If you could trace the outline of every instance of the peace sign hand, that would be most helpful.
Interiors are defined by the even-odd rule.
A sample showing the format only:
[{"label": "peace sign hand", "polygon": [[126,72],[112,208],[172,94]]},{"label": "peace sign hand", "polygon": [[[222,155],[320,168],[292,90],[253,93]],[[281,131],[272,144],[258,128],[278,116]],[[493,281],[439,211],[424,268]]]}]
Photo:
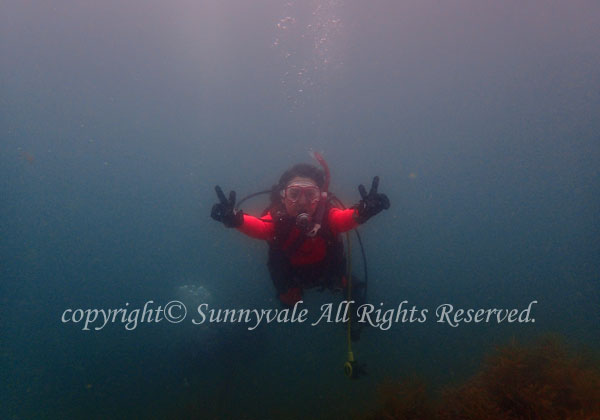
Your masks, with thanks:
[{"label": "peace sign hand", "polygon": [[221,222],[228,227],[240,227],[243,223],[243,211],[235,209],[236,194],[235,191],[231,191],[229,195],[229,199],[225,196],[219,185],[215,186],[215,190],[220,202],[213,205],[211,212],[211,217],[215,220]]},{"label": "peace sign hand", "polygon": [[379,184],[379,176],[374,176],[369,194],[363,185],[359,185],[358,189],[362,199],[358,204],[354,206],[357,210],[355,218],[358,223],[361,224],[365,222],[370,218],[385,209],[390,208],[390,202],[387,196],[384,194],[377,192]]}]

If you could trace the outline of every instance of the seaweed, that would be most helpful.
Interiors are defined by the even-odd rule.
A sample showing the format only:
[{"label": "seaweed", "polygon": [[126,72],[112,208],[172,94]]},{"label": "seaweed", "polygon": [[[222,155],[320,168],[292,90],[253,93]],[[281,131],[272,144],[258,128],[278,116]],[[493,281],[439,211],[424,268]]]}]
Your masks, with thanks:
[{"label": "seaweed", "polygon": [[467,420],[600,420],[600,373],[596,364],[579,354],[572,354],[564,342],[556,336],[547,336],[530,345],[523,345],[514,341],[493,351],[485,360],[480,371],[462,384],[444,389],[438,400],[427,399],[423,382],[407,381],[382,385],[378,391],[379,397],[383,399],[381,407],[367,417],[372,419]]}]

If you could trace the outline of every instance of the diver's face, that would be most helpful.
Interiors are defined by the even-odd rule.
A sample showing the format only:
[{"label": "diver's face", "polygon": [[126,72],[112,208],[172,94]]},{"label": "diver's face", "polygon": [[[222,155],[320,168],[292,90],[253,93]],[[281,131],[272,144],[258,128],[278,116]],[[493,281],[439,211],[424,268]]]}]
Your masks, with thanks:
[{"label": "diver's face", "polygon": [[312,179],[304,177],[296,177],[289,181],[284,191],[282,201],[289,216],[295,217],[302,213],[306,213],[312,216],[315,212],[320,198],[320,189]]}]

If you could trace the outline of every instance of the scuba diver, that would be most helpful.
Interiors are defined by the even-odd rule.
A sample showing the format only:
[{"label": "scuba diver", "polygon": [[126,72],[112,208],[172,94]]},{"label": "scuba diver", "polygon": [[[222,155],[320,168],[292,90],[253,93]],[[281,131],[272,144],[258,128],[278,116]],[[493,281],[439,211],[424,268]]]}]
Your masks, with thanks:
[{"label": "scuba diver", "polygon": [[[236,207],[236,192],[231,190],[228,199],[219,186],[214,187],[220,201],[212,206],[211,217],[229,228],[234,228],[251,237],[268,241],[269,247],[268,269],[279,299],[283,305],[290,307],[302,299],[302,290],[318,287],[335,291],[343,291],[348,287],[346,258],[340,234],[353,229],[390,206],[388,196],[378,192],[379,177],[375,176],[368,194],[363,184],[358,187],[362,199],[357,204],[347,209],[328,191],[330,178],[328,166],[320,154],[313,154],[324,170],[309,164],[297,164],[283,173],[278,182],[272,189],[260,193],[270,193],[271,203],[260,217],[251,216]],[[366,302],[366,284],[352,275],[351,285],[352,299],[357,307]],[[360,326],[352,322],[352,341],[359,340]]]}]

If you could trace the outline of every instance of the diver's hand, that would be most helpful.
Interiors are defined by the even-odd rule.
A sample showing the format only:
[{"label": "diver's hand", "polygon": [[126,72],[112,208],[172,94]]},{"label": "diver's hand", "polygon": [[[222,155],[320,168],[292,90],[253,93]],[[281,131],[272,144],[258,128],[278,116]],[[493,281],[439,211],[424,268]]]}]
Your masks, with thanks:
[{"label": "diver's hand", "polygon": [[229,199],[227,199],[220,187],[215,185],[215,190],[220,202],[213,205],[211,212],[211,217],[215,220],[221,222],[228,227],[240,227],[243,223],[243,211],[235,209],[236,194],[235,191],[231,191],[229,195]]},{"label": "diver's hand", "polygon": [[379,177],[376,175],[373,179],[371,188],[368,195],[365,188],[361,183],[358,188],[362,198],[360,202],[353,207],[357,210],[355,216],[355,220],[360,224],[364,223],[370,218],[382,211],[382,210],[390,208],[390,203],[388,197],[384,194],[378,193],[377,191],[379,183]]}]

